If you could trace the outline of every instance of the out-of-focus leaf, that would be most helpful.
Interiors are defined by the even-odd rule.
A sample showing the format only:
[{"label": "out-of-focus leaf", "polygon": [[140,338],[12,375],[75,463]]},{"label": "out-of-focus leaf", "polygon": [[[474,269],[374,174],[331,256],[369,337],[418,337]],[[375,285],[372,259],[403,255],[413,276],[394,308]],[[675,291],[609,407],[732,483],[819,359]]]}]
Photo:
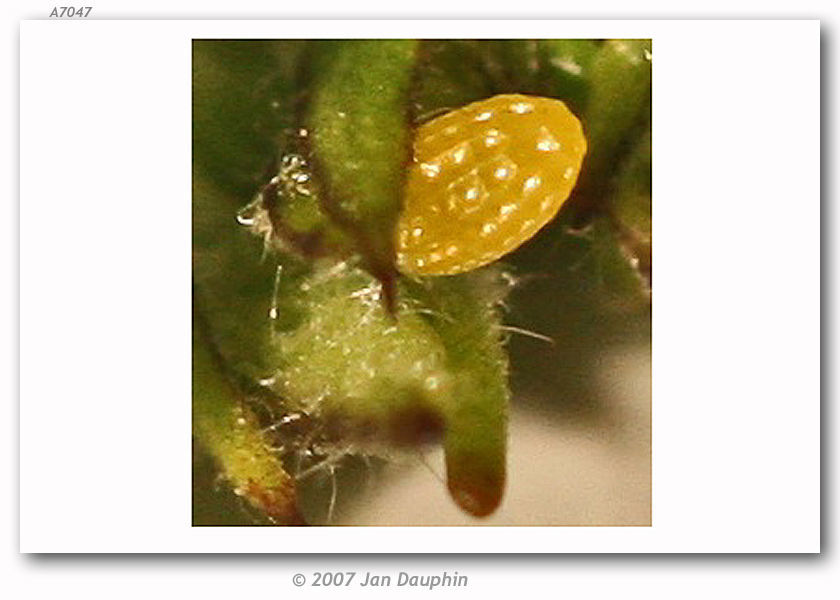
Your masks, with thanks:
[{"label": "out-of-focus leaf", "polygon": [[[239,194],[246,200],[256,187],[277,151],[276,144],[281,131],[294,125],[292,107],[292,67],[287,64],[300,52],[300,42],[194,40],[193,45],[193,161],[203,167],[206,175],[223,187]],[[283,49],[284,61],[278,58],[279,48]]]},{"label": "out-of-focus leaf", "polygon": [[617,178],[612,199],[612,212],[623,233],[623,244],[627,251],[631,254],[640,272],[650,281],[652,266],[652,214],[651,191],[651,132],[649,127],[635,145]]},{"label": "out-of-focus leaf", "polygon": [[545,93],[564,101],[576,115],[583,116],[588,101],[592,74],[592,64],[600,44],[594,40],[538,40],[541,86]]},{"label": "out-of-focus leaf", "polygon": [[494,95],[493,85],[488,79],[484,59],[479,42],[472,40],[424,40],[420,46],[418,66],[412,88],[415,118],[422,121],[470,103]]},{"label": "out-of-focus leaf", "polygon": [[637,141],[616,179],[615,193],[612,204],[615,215],[624,226],[631,228],[646,240],[650,240],[651,232],[651,133],[649,128]]},{"label": "out-of-focus leaf", "polygon": [[646,306],[649,298],[645,282],[636,269],[633,257],[628,254],[622,244],[618,233],[607,218],[597,220],[590,226],[591,246],[591,255],[585,259],[584,266],[594,277],[602,306],[607,310],[612,309],[622,312],[635,310]]},{"label": "out-of-focus leaf", "polygon": [[622,159],[645,124],[650,122],[651,40],[609,40],[601,45],[591,64],[590,94],[584,121],[590,150],[581,178],[581,184],[592,197],[589,201],[601,204]]},{"label": "out-of-focus leaf", "polygon": [[263,243],[236,222],[236,197],[219,189],[201,169],[195,169],[193,177],[193,277],[195,302],[204,315],[217,348],[231,369],[249,379],[255,379],[274,361],[269,312],[272,306],[274,278],[278,261],[274,256],[262,261]]},{"label": "out-of-focus leaf", "polygon": [[487,40],[481,42],[481,47],[486,59],[486,69],[494,83],[494,94],[511,93],[540,94],[538,46],[536,40],[516,39],[507,40]]}]

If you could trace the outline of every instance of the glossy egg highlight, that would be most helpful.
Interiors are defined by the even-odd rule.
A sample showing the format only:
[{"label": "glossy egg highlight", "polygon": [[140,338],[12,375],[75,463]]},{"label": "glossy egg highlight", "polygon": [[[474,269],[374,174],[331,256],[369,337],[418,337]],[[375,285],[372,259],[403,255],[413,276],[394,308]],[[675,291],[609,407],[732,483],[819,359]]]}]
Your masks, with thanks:
[{"label": "glossy egg highlight", "polygon": [[418,128],[415,136],[413,161],[407,176],[403,209],[396,228],[397,267],[402,273],[422,275],[453,275],[483,266],[514,250],[533,236],[554,217],[575,186],[587,147],[581,123],[562,101],[548,98],[506,94],[473,103],[434,119]]}]

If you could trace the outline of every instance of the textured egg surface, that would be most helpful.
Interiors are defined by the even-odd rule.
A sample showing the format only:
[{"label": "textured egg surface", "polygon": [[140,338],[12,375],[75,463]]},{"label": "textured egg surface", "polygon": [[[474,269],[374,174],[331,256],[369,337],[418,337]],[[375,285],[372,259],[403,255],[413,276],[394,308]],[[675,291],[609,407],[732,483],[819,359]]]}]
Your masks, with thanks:
[{"label": "textured egg surface", "polygon": [[500,95],[465,106],[434,119],[418,128],[414,142],[414,158],[407,177],[403,209],[396,228],[397,266],[404,273],[424,275],[451,275],[474,269],[494,261],[520,246],[553,218],[575,185],[587,147],[581,124],[563,102],[553,99],[520,95]]}]

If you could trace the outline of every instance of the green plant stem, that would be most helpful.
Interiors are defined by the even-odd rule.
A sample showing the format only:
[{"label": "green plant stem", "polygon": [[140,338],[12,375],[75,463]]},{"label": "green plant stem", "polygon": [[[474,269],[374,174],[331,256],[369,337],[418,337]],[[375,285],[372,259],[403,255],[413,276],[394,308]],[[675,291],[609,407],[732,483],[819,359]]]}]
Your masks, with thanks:
[{"label": "green plant stem", "polygon": [[276,453],[271,451],[255,416],[242,402],[241,396],[222,371],[222,363],[210,344],[199,319],[193,322],[193,434],[215,460],[220,472],[236,493],[264,514],[274,523],[281,525],[298,525],[303,523],[296,506],[294,481],[286,471]]},{"label": "green plant stem", "polygon": [[347,40],[319,43],[312,66],[315,76],[307,121],[311,131],[312,156],[321,187],[319,196],[326,213],[354,237],[370,271],[386,284],[385,293],[393,307],[394,254],[393,231],[401,205],[405,167],[410,158],[409,94],[419,42],[412,40]]}]

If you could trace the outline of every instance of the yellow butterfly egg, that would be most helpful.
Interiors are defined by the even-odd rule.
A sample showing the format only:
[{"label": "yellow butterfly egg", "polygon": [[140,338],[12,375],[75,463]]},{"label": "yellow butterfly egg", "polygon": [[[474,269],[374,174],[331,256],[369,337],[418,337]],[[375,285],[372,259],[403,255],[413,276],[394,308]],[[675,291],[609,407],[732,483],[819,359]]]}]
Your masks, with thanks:
[{"label": "yellow butterfly egg", "polygon": [[422,275],[451,275],[471,270],[492,262],[523,244],[554,217],[575,186],[587,146],[580,122],[562,101],[547,98],[506,94],[473,103],[430,121],[417,130],[414,143],[414,159],[407,176],[403,209],[396,228],[397,265],[401,272]]}]

